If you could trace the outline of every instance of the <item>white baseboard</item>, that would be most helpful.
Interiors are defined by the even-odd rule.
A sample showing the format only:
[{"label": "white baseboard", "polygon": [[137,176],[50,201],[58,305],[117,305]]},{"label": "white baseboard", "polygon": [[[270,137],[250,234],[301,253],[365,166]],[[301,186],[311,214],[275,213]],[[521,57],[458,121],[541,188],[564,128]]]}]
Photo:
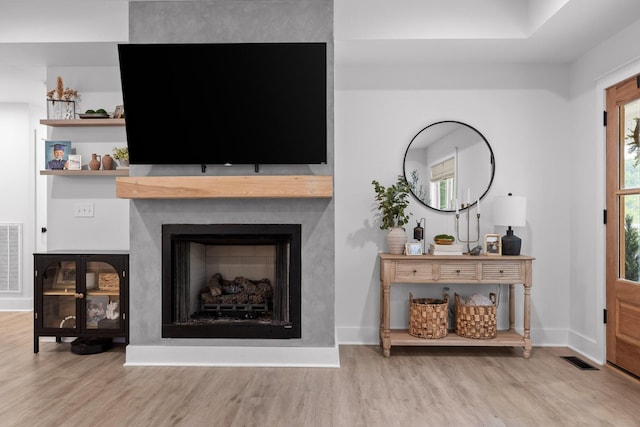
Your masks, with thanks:
[{"label": "white baseboard", "polygon": [[14,298],[4,297],[0,299],[0,311],[32,311],[34,307],[34,303],[32,298]]},{"label": "white baseboard", "polygon": [[568,347],[588,358],[595,363],[602,365],[606,363],[606,345],[600,343],[595,340],[577,333],[575,332],[569,332]]},{"label": "white baseboard", "polygon": [[149,346],[129,344],[126,349],[126,357],[125,366],[240,366],[263,367],[317,367],[340,368],[339,351],[338,346],[330,347],[222,347],[200,346]]}]

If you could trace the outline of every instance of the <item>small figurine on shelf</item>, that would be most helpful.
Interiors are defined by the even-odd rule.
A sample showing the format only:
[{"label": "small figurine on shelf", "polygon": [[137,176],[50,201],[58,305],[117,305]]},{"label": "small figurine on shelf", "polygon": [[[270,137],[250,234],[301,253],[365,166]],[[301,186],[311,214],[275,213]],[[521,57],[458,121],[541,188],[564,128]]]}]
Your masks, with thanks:
[{"label": "small figurine on shelf", "polygon": [[110,301],[107,306],[106,313],[106,318],[110,320],[118,319],[119,317],[119,302],[117,301]]}]

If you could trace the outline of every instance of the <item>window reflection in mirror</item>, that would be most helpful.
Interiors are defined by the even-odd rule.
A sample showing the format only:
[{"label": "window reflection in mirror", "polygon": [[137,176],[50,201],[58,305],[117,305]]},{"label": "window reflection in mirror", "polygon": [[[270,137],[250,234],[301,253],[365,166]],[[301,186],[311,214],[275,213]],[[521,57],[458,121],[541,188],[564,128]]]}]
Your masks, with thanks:
[{"label": "window reflection in mirror", "polygon": [[455,211],[457,205],[468,202],[466,195],[470,194],[472,204],[483,197],[489,189],[493,179],[495,168],[493,153],[489,144],[482,134],[469,125],[455,121],[442,121],[430,125],[422,129],[411,141],[405,153],[404,164],[404,175],[411,187],[411,192],[415,198],[429,208],[440,211]]}]

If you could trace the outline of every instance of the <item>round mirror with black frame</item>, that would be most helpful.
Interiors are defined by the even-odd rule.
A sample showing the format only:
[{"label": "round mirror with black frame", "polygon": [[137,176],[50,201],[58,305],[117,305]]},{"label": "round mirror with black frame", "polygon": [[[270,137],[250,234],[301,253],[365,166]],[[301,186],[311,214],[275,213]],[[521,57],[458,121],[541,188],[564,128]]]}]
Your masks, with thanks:
[{"label": "round mirror with black frame", "polygon": [[470,125],[456,121],[441,121],[426,126],[415,135],[408,146],[404,156],[403,173],[410,186],[413,197],[428,208],[442,212],[455,212],[457,207],[473,205],[486,195],[492,184],[495,172],[495,159],[490,145],[482,133]]}]

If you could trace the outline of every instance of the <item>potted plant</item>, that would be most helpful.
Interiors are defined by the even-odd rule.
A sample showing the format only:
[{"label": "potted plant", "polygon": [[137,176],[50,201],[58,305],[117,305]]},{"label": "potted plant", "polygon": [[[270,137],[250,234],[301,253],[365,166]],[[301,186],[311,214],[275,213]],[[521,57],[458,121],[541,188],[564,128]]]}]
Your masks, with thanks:
[{"label": "potted plant", "polygon": [[129,158],[128,147],[126,146],[124,147],[114,147],[113,150],[113,158],[117,160],[118,162],[119,167],[128,167],[129,165]]},{"label": "potted plant", "polygon": [[382,185],[376,180],[371,181],[376,193],[375,199],[377,203],[377,207],[381,214],[381,219],[382,223],[380,229],[385,230],[389,230],[387,237],[388,249],[391,254],[402,254],[407,238],[403,225],[408,223],[410,214],[404,213],[409,204],[409,198],[410,186],[403,175],[398,175],[396,184],[386,187]]}]

